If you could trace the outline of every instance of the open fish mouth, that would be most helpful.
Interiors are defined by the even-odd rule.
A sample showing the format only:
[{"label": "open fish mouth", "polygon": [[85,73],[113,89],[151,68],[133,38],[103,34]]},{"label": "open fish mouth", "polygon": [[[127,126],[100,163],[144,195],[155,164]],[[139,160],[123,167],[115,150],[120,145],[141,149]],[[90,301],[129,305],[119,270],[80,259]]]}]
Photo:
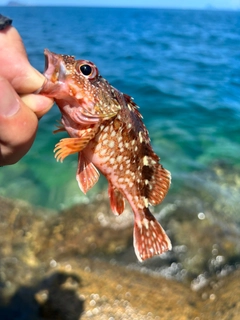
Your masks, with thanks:
[{"label": "open fish mouth", "polygon": [[50,87],[52,91],[54,87],[55,88],[54,93],[55,95],[58,89],[59,91],[59,85],[65,84],[64,83],[66,79],[66,70],[63,59],[62,55],[51,52],[47,49],[44,50],[45,60],[45,69],[43,75],[45,76],[45,80],[41,88],[40,88],[33,93],[38,94],[40,93],[50,97],[49,93]]},{"label": "open fish mouth", "polygon": [[45,60],[45,67],[44,76],[49,80],[54,83],[58,82],[56,81],[63,82],[65,79],[66,73],[66,69],[62,60],[62,56],[49,51],[50,50],[46,49],[44,50]]},{"label": "open fish mouth", "polygon": [[48,59],[49,50],[47,49],[44,50],[45,63],[45,67],[44,71],[45,73],[48,68],[49,64],[49,57]]}]

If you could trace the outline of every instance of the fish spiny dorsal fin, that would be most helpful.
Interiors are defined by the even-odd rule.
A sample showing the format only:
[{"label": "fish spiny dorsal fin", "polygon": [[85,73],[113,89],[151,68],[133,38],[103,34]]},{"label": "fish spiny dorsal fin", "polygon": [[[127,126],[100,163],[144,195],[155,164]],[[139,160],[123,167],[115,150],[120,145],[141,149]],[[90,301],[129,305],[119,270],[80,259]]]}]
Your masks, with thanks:
[{"label": "fish spiny dorsal fin", "polygon": [[139,261],[142,262],[142,261],[152,257],[155,255],[159,255],[166,251],[171,250],[172,246],[170,241],[167,235],[157,220],[153,216],[148,208],[144,208],[142,212],[137,215],[143,217],[142,220],[136,220],[134,224],[134,247],[136,255]]},{"label": "fish spiny dorsal fin", "polygon": [[132,97],[126,94],[123,94],[123,95],[125,102],[132,111],[136,111],[139,117],[142,118],[142,116],[137,109],[139,109],[139,106],[134,102]]}]

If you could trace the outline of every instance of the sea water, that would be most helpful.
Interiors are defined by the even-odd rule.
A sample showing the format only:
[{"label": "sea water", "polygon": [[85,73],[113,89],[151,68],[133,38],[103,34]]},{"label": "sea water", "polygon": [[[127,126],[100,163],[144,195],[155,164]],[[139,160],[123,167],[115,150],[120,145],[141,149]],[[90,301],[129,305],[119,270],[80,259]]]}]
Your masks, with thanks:
[{"label": "sea water", "polygon": [[[172,173],[172,186],[164,203],[196,197],[203,207],[218,203],[222,209],[222,213],[239,223],[240,156],[240,12],[179,10],[69,7],[0,7],[2,14],[11,17],[14,25],[22,36],[30,61],[34,67],[43,72],[44,68],[44,47],[56,53],[75,55],[77,58],[91,60],[97,65],[102,76],[119,90],[131,96],[139,106],[150,135],[154,150],[160,156],[162,165]],[[53,153],[54,145],[67,134],[52,134],[60,114],[56,105],[39,121],[39,128],[34,145],[25,157],[16,165],[0,168],[0,195],[28,200],[33,204],[57,209],[81,202],[88,202],[107,188],[107,181],[102,177],[87,197],[79,190],[75,178],[77,163],[77,155],[68,156],[62,164],[55,161]]]}]

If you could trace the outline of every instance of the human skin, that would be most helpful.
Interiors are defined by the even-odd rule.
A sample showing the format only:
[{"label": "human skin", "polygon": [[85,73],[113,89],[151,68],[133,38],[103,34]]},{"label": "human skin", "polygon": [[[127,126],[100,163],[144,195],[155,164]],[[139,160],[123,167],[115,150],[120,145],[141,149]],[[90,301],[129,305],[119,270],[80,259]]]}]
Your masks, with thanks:
[{"label": "human skin", "polygon": [[49,98],[33,93],[40,88],[45,80],[44,76],[31,66],[28,60],[26,52],[21,38],[17,30],[14,27],[10,26],[5,29],[0,31],[0,166],[13,164],[20,160],[30,149],[34,141],[38,126],[39,119],[50,110],[53,104],[53,100]]}]

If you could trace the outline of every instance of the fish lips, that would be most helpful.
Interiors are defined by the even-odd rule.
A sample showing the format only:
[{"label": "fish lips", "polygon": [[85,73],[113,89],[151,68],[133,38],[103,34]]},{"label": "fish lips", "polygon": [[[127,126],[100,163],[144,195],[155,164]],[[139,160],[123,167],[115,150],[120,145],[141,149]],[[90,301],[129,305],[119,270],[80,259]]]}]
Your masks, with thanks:
[{"label": "fish lips", "polygon": [[66,69],[63,62],[61,55],[59,55],[49,51],[50,50],[46,49],[44,50],[45,60],[45,67],[44,76],[49,80],[54,83],[58,82],[62,82],[65,80],[66,74]]}]

